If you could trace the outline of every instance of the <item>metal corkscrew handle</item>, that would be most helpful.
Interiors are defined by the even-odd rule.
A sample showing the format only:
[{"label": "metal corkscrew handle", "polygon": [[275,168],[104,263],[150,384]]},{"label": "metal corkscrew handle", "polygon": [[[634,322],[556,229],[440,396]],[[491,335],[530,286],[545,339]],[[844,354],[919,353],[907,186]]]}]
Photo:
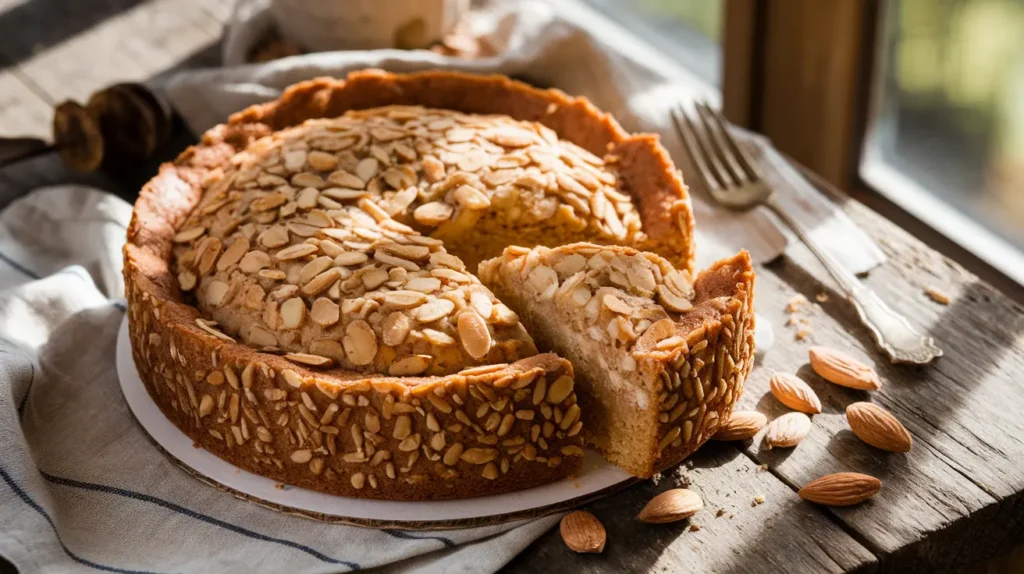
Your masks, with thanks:
[{"label": "metal corkscrew handle", "polygon": [[770,198],[763,202],[797,234],[816,256],[840,286],[847,298],[855,307],[862,322],[871,332],[879,348],[885,352],[894,363],[927,364],[944,353],[935,344],[933,338],[919,333],[912,327],[907,319],[888,305],[871,289],[822,248],[810,235],[799,222],[792,218]]}]

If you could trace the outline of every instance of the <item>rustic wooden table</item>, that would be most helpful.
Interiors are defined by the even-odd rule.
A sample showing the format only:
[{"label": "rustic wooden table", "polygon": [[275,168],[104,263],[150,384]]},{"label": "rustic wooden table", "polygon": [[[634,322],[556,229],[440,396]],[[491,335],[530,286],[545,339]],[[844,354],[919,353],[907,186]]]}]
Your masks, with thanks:
[{"label": "rustic wooden table", "polygon": [[[824,413],[815,416],[812,434],[795,449],[767,451],[751,445],[710,444],[658,483],[644,482],[586,507],[605,523],[610,539],[602,555],[575,555],[563,545],[555,528],[509,564],[508,571],[834,572],[959,570],[1005,553],[1024,540],[1024,414],[1024,344],[1024,309],[875,213],[850,200],[843,208],[880,244],[889,261],[871,272],[866,282],[938,341],[947,354],[928,368],[889,365],[875,349],[869,335],[805,248],[795,245],[783,259],[758,269],[756,296],[758,311],[775,325],[777,345],[757,363],[739,406],[777,416],[786,410],[768,394],[767,379],[774,370],[796,372],[810,382],[823,401]],[[6,135],[48,135],[51,105],[69,97],[84,101],[91,91],[117,81],[146,79],[176,68],[216,64],[221,25],[229,14],[231,0],[0,0],[0,130]],[[156,166],[147,164],[131,171],[80,176],[67,171],[51,156],[0,170],[0,206],[37,186],[72,181],[92,183],[130,199]],[[860,443],[848,430],[843,411],[850,402],[870,399],[898,415],[913,435],[916,447],[909,454],[888,454]],[[806,352],[811,342],[841,348],[875,366],[885,382],[881,391],[871,395],[827,384],[808,369]],[[882,493],[863,505],[844,509],[825,509],[801,501],[794,491],[812,479],[834,471],[862,471],[883,479]],[[653,494],[686,482],[703,497],[706,509],[687,522],[648,526],[633,518]],[[784,307],[797,294],[811,300],[803,314],[812,327],[808,341],[796,341]],[[953,299],[946,307],[924,296],[925,287],[938,287]],[[162,158],[172,157],[190,138],[179,128],[179,136],[162,150]]]}]

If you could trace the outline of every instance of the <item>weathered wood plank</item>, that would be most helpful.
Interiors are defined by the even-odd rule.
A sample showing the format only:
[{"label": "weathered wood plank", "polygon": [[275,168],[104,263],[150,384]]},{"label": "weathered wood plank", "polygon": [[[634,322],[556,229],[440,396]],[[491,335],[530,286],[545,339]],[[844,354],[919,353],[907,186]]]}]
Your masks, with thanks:
[{"label": "weathered wood plank", "polygon": [[[647,481],[585,507],[602,521],[608,533],[608,542],[602,555],[577,555],[565,547],[556,528],[539,539],[510,563],[505,570],[517,572],[735,572],[776,574],[780,572],[844,572],[871,570],[876,565],[874,556],[846,533],[820,510],[804,503],[772,474],[761,470],[732,445],[711,442],[679,469],[704,500],[704,509],[691,519],[671,524],[652,525],[640,522],[634,517],[652,497],[663,490],[677,486],[676,475],[666,473],[658,485]],[[764,496],[763,504],[753,503],[757,496]]]},{"label": "weathered wood plank", "polygon": [[38,94],[25,85],[23,81],[9,70],[0,71],[0,136],[23,136],[40,137],[49,139],[51,134],[52,106]]},{"label": "weathered wood plank", "polygon": [[26,59],[18,65],[18,70],[55,101],[71,98],[85,101],[94,90],[116,82],[144,80],[191,57],[219,40],[223,20],[227,15],[228,0],[151,0],[114,15],[90,28]]},{"label": "weathered wood plank", "polygon": [[[846,208],[858,223],[882,245],[890,261],[872,272],[866,282],[936,339],[947,354],[933,365],[917,368],[891,365],[878,352],[851,308],[819,278],[826,276],[801,246],[791,250],[791,258],[773,265],[759,276],[758,309],[775,323],[780,341],[751,377],[743,401],[773,416],[786,410],[767,394],[767,378],[774,369],[799,373],[817,390],[825,411],[814,418],[815,431],[795,449],[767,451],[756,441],[747,451],[756,461],[768,463],[777,475],[795,488],[821,475],[842,470],[865,472],[883,479],[883,491],[868,504],[831,512],[881,558],[883,569],[928,571],[966,566],[1009,550],[1022,540],[1024,513],[1019,502],[1024,485],[1024,418],[1017,414],[1024,405],[1024,390],[1018,382],[1024,374],[1024,310],[959,267],[860,205],[851,202]],[[790,296],[800,292],[812,300],[821,291],[830,294],[830,300],[811,316],[813,341],[843,349],[876,366],[886,384],[878,394],[853,391],[824,382],[807,367],[807,344],[792,341],[792,332],[780,327],[788,316],[782,310]],[[889,409],[901,419],[916,439],[915,450],[905,455],[884,453],[862,443],[848,431],[844,407],[857,400],[871,400]],[[922,293],[926,286],[939,286],[955,299],[948,308],[934,303]]]}]

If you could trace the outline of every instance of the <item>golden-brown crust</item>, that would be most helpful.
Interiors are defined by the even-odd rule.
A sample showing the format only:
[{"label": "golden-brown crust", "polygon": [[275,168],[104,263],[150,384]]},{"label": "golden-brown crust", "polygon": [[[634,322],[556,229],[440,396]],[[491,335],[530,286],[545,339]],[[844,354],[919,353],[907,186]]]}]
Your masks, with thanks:
[{"label": "golden-brown crust", "polygon": [[[574,392],[552,403],[537,388],[573,375],[570,363],[546,354],[486,372],[471,369],[443,377],[377,377],[354,373],[317,373],[235,342],[205,323],[194,306],[186,303],[170,266],[174,234],[200,200],[204,181],[254,140],[311,118],[337,117],[347,111],[396,104],[407,104],[484,114],[501,114],[542,124],[593,154],[616,160],[627,190],[638,204],[648,238],[643,247],[662,254],[684,270],[692,267],[692,214],[685,188],[654,136],[629,136],[613,119],[582,98],[572,98],[556,90],[538,90],[503,77],[440,72],[400,75],[371,70],[351,74],[345,79],[322,78],[290,86],[278,101],[245,109],[203,135],[202,142],[186,150],[142,189],[128,229],[124,268],[133,354],[144,382],[163,412],[198,444],[238,466],[287,483],[349,496],[414,500],[466,497],[530,487],[574,473],[582,456],[578,421],[568,418],[576,401]],[[348,430],[334,426],[346,411]],[[451,454],[455,443],[463,444],[466,452]]]}]

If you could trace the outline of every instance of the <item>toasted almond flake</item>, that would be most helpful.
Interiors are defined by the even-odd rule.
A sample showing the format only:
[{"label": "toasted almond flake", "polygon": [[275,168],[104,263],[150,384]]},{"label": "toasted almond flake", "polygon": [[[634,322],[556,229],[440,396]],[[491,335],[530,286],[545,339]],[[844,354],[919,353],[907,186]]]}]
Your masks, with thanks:
[{"label": "toasted almond flake", "polygon": [[632,308],[619,298],[614,295],[609,293],[602,298],[602,302],[603,306],[613,312],[625,315],[632,315]]},{"label": "toasted almond flake", "polygon": [[383,333],[382,337],[385,345],[394,346],[400,345],[404,342],[410,331],[411,327],[411,322],[408,316],[399,312],[393,312],[387,316],[383,324]]},{"label": "toasted almond flake", "polygon": [[396,361],[389,366],[389,374],[395,376],[412,376],[422,374],[430,365],[432,357],[428,355],[411,355]]},{"label": "toasted almond flake", "polygon": [[422,323],[429,323],[448,316],[454,310],[455,306],[452,302],[446,299],[435,299],[415,309],[414,314],[416,320]]},{"label": "toasted almond flake", "polygon": [[333,364],[333,360],[330,358],[318,355],[305,353],[289,353],[284,355],[284,358],[294,362],[306,365],[318,367],[328,367]]},{"label": "toasted almond flake", "polygon": [[467,311],[460,314],[458,318],[458,330],[462,345],[466,352],[475,359],[479,359],[487,355],[490,350],[493,341],[487,323],[480,315],[473,311]]},{"label": "toasted almond flake", "polygon": [[275,258],[282,261],[295,259],[307,256],[316,253],[318,250],[318,246],[305,243],[301,243],[282,249],[276,253]]},{"label": "toasted almond flake", "polygon": [[366,321],[360,319],[349,323],[346,328],[346,333],[342,342],[347,358],[355,365],[366,365],[371,363],[377,352],[377,345],[376,336],[372,328]]},{"label": "toasted almond flake", "polygon": [[323,327],[328,327],[337,323],[340,317],[340,310],[338,305],[329,299],[322,297],[318,297],[313,303],[310,313],[310,317],[314,322]]},{"label": "toasted almond flake", "polygon": [[173,241],[176,243],[187,243],[202,236],[206,231],[205,226],[198,226],[189,228],[179,232],[174,236]]},{"label": "toasted almond flake", "polygon": [[482,210],[490,207],[491,202],[483,192],[468,185],[462,185],[455,189],[452,196],[455,202],[463,208],[471,210]]},{"label": "toasted almond flake", "polygon": [[284,328],[289,329],[295,329],[302,325],[306,314],[306,309],[304,301],[296,296],[283,302],[280,307],[280,314]]}]

